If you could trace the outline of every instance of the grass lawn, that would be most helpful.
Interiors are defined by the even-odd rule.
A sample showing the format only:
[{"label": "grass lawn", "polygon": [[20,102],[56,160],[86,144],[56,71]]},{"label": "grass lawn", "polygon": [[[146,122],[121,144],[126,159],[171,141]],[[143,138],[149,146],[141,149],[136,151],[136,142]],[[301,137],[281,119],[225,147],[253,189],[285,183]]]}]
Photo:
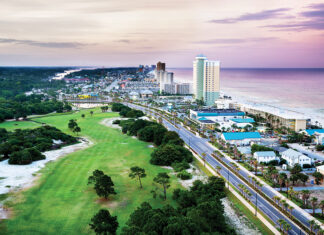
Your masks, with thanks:
[{"label": "grass lawn", "polygon": [[0,128],[4,128],[8,130],[9,131],[11,131],[15,129],[19,129],[34,128],[41,126],[42,125],[31,121],[6,121],[1,123],[0,124]]},{"label": "grass lawn", "polygon": [[[13,209],[14,217],[0,224],[4,229],[0,233],[13,234],[92,234],[88,225],[92,216],[101,208],[108,208],[113,215],[117,215],[121,229],[130,215],[142,202],[147,201],[154,207],[159,207],[168,203],[175,205],[171,198],[171,194],[175,188],[181,186],[173,175],[171,186],[168,190],[168,198],[166,202],[159,198],[153,199],[151,190],[157,188],[152,183],[156,173],[170,171],[159,167],[149,164],[150,154],[153,150],[148,147],[149,144],[122,134],[119,130],[110,128],[99,124],[101,119],[118,116],[114,113],[103,113],[95,108],[95,114],[91,117],[88,109],[74,114],[53,116],[37,118],[38,121],[53,125],[67,133],[72,134],[67,127],[68,120],[76,119],[82,130],[81,134],[95,143],[88,148],[78,151],[49,164],[41,170],[41,176],[35,186],[24,192],[18,193],[10,203]],[[88,176],[96,169],[100,169],[110,176],[115,184],[117,195],[111,196],[108,201],[99,200],[92,187],[87,185]],[[147,177],[142,180],[144,188],[140,191],[138,182],[128,177],[130,167],[137,165],[146,169]],[[85,118],[80,117],[82,113],[86,114]]]}]

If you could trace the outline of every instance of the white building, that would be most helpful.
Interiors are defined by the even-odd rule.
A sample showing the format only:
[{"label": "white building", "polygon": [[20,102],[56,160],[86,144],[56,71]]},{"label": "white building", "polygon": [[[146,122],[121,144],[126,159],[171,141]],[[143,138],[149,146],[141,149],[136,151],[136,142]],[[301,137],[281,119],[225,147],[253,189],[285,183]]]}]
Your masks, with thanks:
[{"label": "white building", "polygon": [[324,165],[320,165],[322,166],[317,166],[316,169],[316,171],[322,174],[323,176],[324,174]]},{"label": "white building", "polygon": [[193,89],[195,98],[200,100],[203,99],[207,106],[212,106],[219,97],[220,87],[220,81],[219,77],[220,71],[220,61],[208,61],[204,55],[198,55],[193,63]]},{"label": "white building", "polygon": [[230,119],[229,122],[231,126],[234,125],[236,125],[238,127],[245,128],[243,127],[249,126],[253,126],[254,120],[253,118],[232,118],[234,119]]},{"label": "white building", "polygon": [[279,161],[279,159],[276,155],[274,151],[258,151],[260,152],[255,152],[253,155],[253,156],[259,163],[263,162],[264,163],[269,163],[271,161],[275,160]]},{"label": "white building", "polygon": [[299,152],[292,149],[285,150],[287,151],[282,152],[282,158],[286,160],[288,165],[291,167],[292,167],[296,164],[298,164],[302,166],[305,164],[311,164],[311,158]]},{"label": "white building", "polygon": [[132,100],[138,100],[139,98],[139,93],[134,91],[129,93],[129,98]]},{"label": "white building", "polygon": [[179,83],[181,84],[176,84],[175,89],[176,94],[181,94],[183,95],[192,94],[192,84],[190,83]]}]

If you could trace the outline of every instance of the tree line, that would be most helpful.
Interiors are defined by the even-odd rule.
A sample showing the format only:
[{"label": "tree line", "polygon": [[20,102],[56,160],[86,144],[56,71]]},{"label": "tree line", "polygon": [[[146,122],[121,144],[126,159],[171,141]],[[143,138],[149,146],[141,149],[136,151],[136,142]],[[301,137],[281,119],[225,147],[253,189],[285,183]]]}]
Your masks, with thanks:
[{"label": "tree line", "polygon": [[[17,164],[22,165],[29,164],[34,161],[45,159],[45,157],[42,152],[58,148],[62,146],[76,143],[77,139],[60,131],[60,130],[54,127],[50,126],[43,126],[38,128],[32,129],[24,129],[26,130],[17,129],[9,133],[5,128],[0,128],[0,160],[9,159],[9,164]],[[60,144],[54,144],[54,140],[60,141]]]},{"label": "tree line", "polygon": [[144,116],[144,113],[142,111],[130,108],[129,107],[124,105],[120,103],[113,103],[112,106],[112,111],[115,112],[119,112],[119,115],[123,117],[132,118],[138,118]]},{"label": "tree line", "polygon": [[45,97],[45,95],[37,95],[33,94],[33,95],[28,96],[21,94],[11,98],[3,99],[5,98],[0,98],[0,123],[8,119],[14,119],[25,118],[29,115],[40,114],[45,114],[53,112],[61,113],[67,111],[71,111],[72,107],[67,103],[60,102],[55,99],[50,100],[50,99]]}]

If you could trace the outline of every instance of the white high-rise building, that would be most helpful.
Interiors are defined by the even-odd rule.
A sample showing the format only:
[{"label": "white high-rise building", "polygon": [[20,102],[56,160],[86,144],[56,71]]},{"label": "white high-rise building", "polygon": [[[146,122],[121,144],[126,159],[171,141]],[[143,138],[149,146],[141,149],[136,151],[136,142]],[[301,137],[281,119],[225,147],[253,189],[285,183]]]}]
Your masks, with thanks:
[{"label": "white high-rise building", "polygon": [[193,63],[193,88],[194,94],[196,99],[203,100],[207,106],[212,106],[219,97],[220,87],[220,61],[210,61],[203,55],[198,55]]}]

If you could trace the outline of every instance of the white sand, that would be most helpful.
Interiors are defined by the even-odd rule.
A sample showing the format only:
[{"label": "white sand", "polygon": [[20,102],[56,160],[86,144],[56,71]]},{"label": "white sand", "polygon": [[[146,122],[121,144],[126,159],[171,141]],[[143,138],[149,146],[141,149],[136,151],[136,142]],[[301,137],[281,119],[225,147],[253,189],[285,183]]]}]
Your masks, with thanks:
[{"label": "white sand", "polygon": [[28,165],[9,165],[7,160],[0,162],[0,177],[4,177],[4,179],[0,179],[0,194],[4,194],[14,190],[19,190],[31,186],[35,178],[35,174],[49,162],[57,159],[70,153],[83,149],[87,147],[92,143],[86,140],[74,145],[67,146],[57,150],[49,151],[43,153],[46,157],[46,159],[33,162]]}]

